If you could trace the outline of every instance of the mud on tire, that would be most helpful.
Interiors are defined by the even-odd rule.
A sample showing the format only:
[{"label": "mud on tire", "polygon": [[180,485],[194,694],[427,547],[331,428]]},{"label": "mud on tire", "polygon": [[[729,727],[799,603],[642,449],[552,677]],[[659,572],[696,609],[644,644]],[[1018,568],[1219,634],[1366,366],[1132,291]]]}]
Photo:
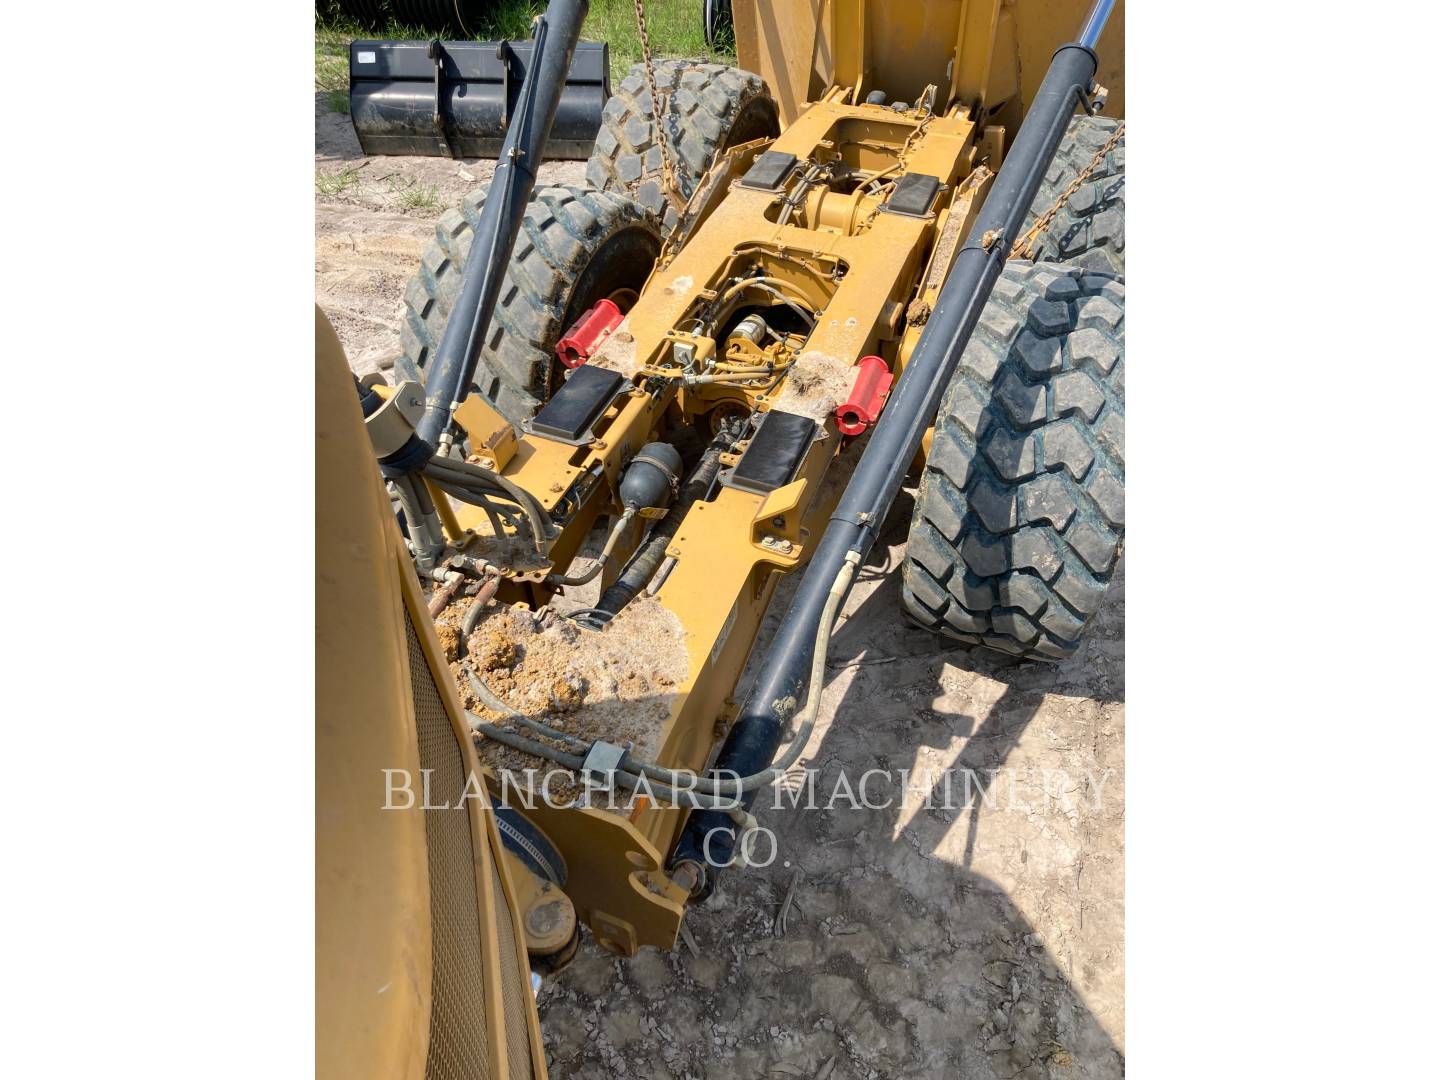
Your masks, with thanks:
[{"label": "mud on tire", "polygon": [[903,604],[914,620],[948,637],[1026,657],[1058,661],[1072,655],[1101,603],[1119,558],[1124,536],[1124,286],[1116,275],[1060,264],[1011,261],[1000,278],[943,401],[917,497],[902,573]]},{"label": "mud on tire", "polygon": [[[655,82],[665,105],[666,140],[681,196],[687,200],[719,151],[744,142],[779,135],[777,107],[759,76],[736,68],[694,60],[667,60],[654,63]],[[587,181],[598,189],[631,196],[662,223],[666,236],[674,227],[678,214],[661,193],[661,149],[655,138],[655,114],[642,64],[636,64],[618,86],[603,111],[602,124],[586,171]]]},{"label": "mud on tire", "polygon": [[[1125,205],[1124,136],[1107,153],[1088,180],[1065,201],[1035,247],[1037,260],[1072,263],[1092,269],[1123,275],[1125,271],[1124,213]],[[1123,121],[1095,116],[1075,116],[1071,123],[1032,205],[1025,224],[1027,230],[1091,162]]]},{"label": "mud on tire", "polygon": [[[515,424],[529,418],[558,386],[560,372],[554,349],[560,337],[595,301],[626,289],[639,292],[659,252],[658,227],[628,198],[580,187],[547,187],[532,193],[477,367],[474,387]],[[489,189],[485,187],[468,195],[460,208],[447,211],[436,225],[436,238],[427,248],[418,271],[407,285],[401,339],[404,360],[422,372],[438,347],[454,303],[459,294],[470,243]]]}]

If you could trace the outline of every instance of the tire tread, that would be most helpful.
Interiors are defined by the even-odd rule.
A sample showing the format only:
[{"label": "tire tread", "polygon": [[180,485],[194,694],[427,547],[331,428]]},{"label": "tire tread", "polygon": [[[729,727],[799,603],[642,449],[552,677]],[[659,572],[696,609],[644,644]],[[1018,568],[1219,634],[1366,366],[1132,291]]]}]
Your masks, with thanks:
[{"label": "tire tread", "polygon": [[[766,134],[778,135],[778,111],[762,79],[753,73],[725,65],[690,59],[657,60],[654,65],[655,82],[667,105],[666,136],[681,196],[688,200],[718,152],[728,147],[737,124],[767,128]],[[598,189],[630,196],[661,222],[666,236],[674,229],[679,216],[661,192],[661,156],[654,130],[654,110],[642,64],[636,64],[615,88],[602,114],[601,131],[587,166],[586,180]]]},{"label": "tire tread", "polygon": [[[477,367],[475,385],[512,423],[528,419],[552,391],[553,349],[560,335],[570,288],[603,245],[622,230],[640,227],[656,233],[655,227],[632,201],[586,187],[551,186],[536,189],[526,210]],[[473,234],[488,194],[488,186],[470,193],[459,207],[446,211],[436,223],[435,234],[405,292],[405,309],[400,344],[406,360],[422,373],[439,343],[459,292]]]},{"label": "tire tread", "polygon": [[[1023,657],[1056,661],[1072,655],[1105,594],[1123,545],[1124,521],[1123,399],[1124,285],[1117,276],[1077,266],[1010,261],[970,342],[939,410],[930,453],[921,479],[902,572],[904,609],[917,623],[949,637]],[[1056,369],[1032,364],[1035,338],[1050,343],[1059,358]],[[1105,319],[1092,318],[1097,301],[1106,305]]]}]

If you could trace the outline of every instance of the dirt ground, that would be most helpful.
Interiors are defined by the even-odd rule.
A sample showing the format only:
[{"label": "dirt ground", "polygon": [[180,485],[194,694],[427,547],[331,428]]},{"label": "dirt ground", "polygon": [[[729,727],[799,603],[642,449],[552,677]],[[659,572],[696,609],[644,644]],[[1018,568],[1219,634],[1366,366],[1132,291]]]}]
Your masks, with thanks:
[{"label": "dirt ground", "polygon": [[[585,939],[575,964],[541,986],[539,1004],[551,1074],[564,1077],[728,1078],[1113,1078],[1124,1072],[1124,569],[1077,657],[1057,666],[1017,665],[946,642],[906,623],[900,611],[897,574],[911,507],[908,491],[898,499],[883,540],[853,590],[833,641],[822,713],[803,760],[813,772],[817,809],[760,809],[759,822],[775,832],[779,848],[771,866],[729,871],[708,903],[686,916],[691,944],[619,961]],[[493,172],[493,161],[362,157],[346,116],[329,112],[317,94],[316,176],[355,170],[345,190],[316,197],[316,292],[358,371],[387,370],[394,360],[405,286],[441,213]],[[541,182],[581,183],[583,162],[543,165]],[[782,584],[762,637],[771,633],[793,590],[793,581]],[[862,795],[874,809],[854,805],[862,773],[876,769]],[[406,193],[433,189],[435,205],[417,205]],[[788,893],[790,902],[782,934],[776,924]]]},{"label": "dirt ground", "polygon": [[[405,285],[415,270],[442,211],[457,205],[477,183],[486,183],[494,172],[494,160],[399,157],[367,158],[362,154],[348,115],[330,111],[324,94],[316,94],[316,300],[329,316],[357,373],[389,369],[399,349],[398,340]],[[583,184],[585,162],[563,161],[542,164],[540,183]],[[335,194],[321,194],[323,179],[347,185]]]}]

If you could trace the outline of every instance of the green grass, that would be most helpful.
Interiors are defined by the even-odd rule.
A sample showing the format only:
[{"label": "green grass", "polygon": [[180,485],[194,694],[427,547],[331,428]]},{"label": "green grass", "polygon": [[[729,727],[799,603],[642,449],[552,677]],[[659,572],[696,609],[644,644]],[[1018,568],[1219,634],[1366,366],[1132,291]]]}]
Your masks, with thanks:
[{"label": "green grass", "polygon": [[434,186],[423,187],[418,185],[400,193],[398,201],[402,208],[415,210],[432,210],[438,208],[441,204],[438,188]]},{"label": "green grass", "polygon": [[342,29],[337,26],[322,26],[317,21],[315,40],[315,90],[320,91],[343,91],[348,89],[348,43],[358,32],[357,28]]},{"label": "green grass", "polygon": [[[387,39],[426,39],[432,35],[393,20],[381,28],[362,28],[338,15],[332,3],[317,0],[315,43],[315,87],[317,91],[348,90],[348,44],[355,36]],[[653,57],[706,57],[722,63],[734,63],[734,50],[712,51],[705,45],[700,0],[647,0],[645,10]],[[608,41],[612,84],[624,78],[630,67],[641,59],[641,49],[632,0],[591,0],[590,11],[581,35],[586,39]],[[498,0],[471,28],[476,40],[523,39],[529,37],[531,20],[547,6],[540,0]],[[348,111],[334,106],[334,112]]]},{"label": "green grass", "polygon": [[359,175],[355,168],[347,167],[337,171],[316,170],[315,179],[316,192],[323,195],[334,195],[339,194],[359,184]]},{"label": "green grass", "polygon": [[[707,47],[702,22],[702,6],[699,0],[647,0],[646,6],[648,33],[654,57],[707,57],[723,63],[734,63],[734,51],[714,52]],[[612,83],[624,78],[630,67],[641,60],[641,44],[635,20],[633,0],[593,0],[582,35],[587,39],[609,41]]]}]

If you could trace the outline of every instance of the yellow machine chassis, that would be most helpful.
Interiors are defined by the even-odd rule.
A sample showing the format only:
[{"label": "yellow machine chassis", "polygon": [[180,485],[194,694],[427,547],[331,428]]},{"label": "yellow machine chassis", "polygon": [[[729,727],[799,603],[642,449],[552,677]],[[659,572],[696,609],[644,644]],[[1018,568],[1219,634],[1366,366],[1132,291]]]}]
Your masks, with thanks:
[{"label": "yellow machine chassis", "polygon": [[[775,404],[763,391],[733,386],[685,387],[644,378],[665,373],[664,357],[687,317],[741,266],[757,266],[808,298],[821,317],[795,364],[855,364],[863,355],[880,355],[898,375],[918,340],[919,328],[903,317],[914,300],[934,302],[949,260],[983,200],[992,172],[982,159],[998,158],[1003,131],[978,129],[962,107],[941,115],[846,103],[847,89],[838,87],[805,111],[777,140],[733,150],[747,161],[762,149],[792,153],[801,160],[829,154],[856,168],[930,174],[943,184],[934,209],[921,217],[879,212],[878,200],[831,194],[832,209],[813,197],[789,224],[776,223],[777,193],[731,185],[678,252],[668,248],[623,325],[634,340],[637,387],[619,396],[596,425],[590,443],[578,447],[529,435],[516,439],[504,419],[475,394],[455,414],[482,460],[553,510],[587,490],[548,554],[555,567],[565,567],[599,517],[620,512],[614,495],[623,468],[642,445],[663,436],[676,420],[700,420],[722,402],[737,401],[760,413]],[[736,712],[735,688],[780,575],[803,566],[842,490],[826,473],[847,442],[829,414],[792,482],[766,496],[724,486],[712,501],[694,503],[667,550],[674,567],[655,594],[685,629],[689,674],[675,690],[656,761],[667,768],[704,770]],[[642,945],[673,947],[688,896],[661,868],[684,820],[683,809],[644,804],[628,818],[593,808],[558,808],[538,803],[524,812],[553,840],[567,860],[576,912],[607,948],[629,955]],[[543,569],[508,576],[499,599],[539,607],[551,596]],[[445,508],[454,541],[489,532],[484,513],[457,501]],[[640,539],[634,530],[608,565],[601,584],[607,586]],[[732,466],[744,448],[743,442],[721,461]]]}]

